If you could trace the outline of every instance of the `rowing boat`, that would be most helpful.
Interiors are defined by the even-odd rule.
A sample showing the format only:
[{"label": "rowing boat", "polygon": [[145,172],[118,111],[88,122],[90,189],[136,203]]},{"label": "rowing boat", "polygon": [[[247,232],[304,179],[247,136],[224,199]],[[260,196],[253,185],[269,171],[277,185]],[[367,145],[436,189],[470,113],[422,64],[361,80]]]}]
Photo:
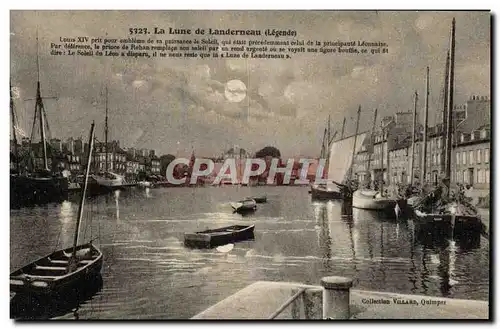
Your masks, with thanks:
[{"label": "rowing boat", "polygon": [[235,212],[244,212],[255,211],[257,207],[257,202],[253,199],[246,199],[236,202],[232,202],[231,205]]},{"label": "rowing boat", "polygon": [[231,243],[254,238],[254,225],[233,225],[231,226],[191,233],[184,233],[184,242],[186,246],[193,247],[210,248]]},{"label": "rowing boat", "polygon": [[78,241],[81,221],[83,214],[83,208],[87,190],[94,143],[94,123],[92,123],[89,139],[89,148],[87,154],[87,162],[85,176],[80,201],[78,214],[73,239],[73,244],[71,247],[56,251],[16,270],[10,274],[10,286],[11,292],[27,294],[28,295],[50,295],[59,293],[76,284],[82,284],[99,274],[102,267],[103,259],[101,251],[90,242],[84,244],[78,245]]}]

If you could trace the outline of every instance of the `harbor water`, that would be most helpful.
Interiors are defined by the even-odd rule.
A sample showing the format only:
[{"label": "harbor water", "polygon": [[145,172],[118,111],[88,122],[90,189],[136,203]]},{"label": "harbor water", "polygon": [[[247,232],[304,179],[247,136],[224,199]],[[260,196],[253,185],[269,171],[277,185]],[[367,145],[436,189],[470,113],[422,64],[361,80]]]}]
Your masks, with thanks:
[{"label": "harbor water", "polygon": [[[489,240],[483,237],[474,243],[465,243],[452,239],[425,241],[419,239],[412,221],[387,220],[361,210],[351,210],[334,201],[312,201],[307,187],[225,187],[136,189],[90,199],[86,202],[80,242],[93,238],[104,254],[102,281],[93,293],[66,309],[48,310],[44,316],[67,319],[187,319],[257,280],[296,282],[318,284],[321,277],[331,275],[353,277],[355,288],[360,289],[454,298],[488,300],[489,288]],[[78,197],[71,201],[10,210],[10,267],[11,271],[63,247],[71,246],[78,209]],[[236,243],[231,251],[187,249],[182,242],[184,233],[225,226],[235,224],[255,224],[255,240]],[[252,196],[268,195],[267,203],[259,204],[256,213],[243,216],[233,212],[229,202]],[[486,212],[482,216],[486,219],[490,214]]]}]

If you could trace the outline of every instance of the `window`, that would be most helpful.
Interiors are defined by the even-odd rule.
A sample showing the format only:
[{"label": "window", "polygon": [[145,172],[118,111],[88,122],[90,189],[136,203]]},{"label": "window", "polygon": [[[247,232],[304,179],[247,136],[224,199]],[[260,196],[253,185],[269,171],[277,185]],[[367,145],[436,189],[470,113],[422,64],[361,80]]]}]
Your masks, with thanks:
[{"label": "window", "polygon": [[461,172],[457,170],[456,173],[456,183],[462,182],[461,181]]},{"label": "window", "polygon": [[474,153],[475,152],[471,151],[469,153],[469,164],[474,164]]},{"label": "window", "polygon": [[437,162],[436,154],[433,154],[433,159],[431,160],[433,160],[432,164],[435,165]]},{"label": "window", "polygon": [[464,170],[463,173],[463,183],[465,184],[469,183],[468,179],[467,170]]},{"label": "window", "polygon": [[484,149],[484,163],[489,163],[489,149]]},{"label": "window", "polygon": [[466,165],[466,152],[464,152],[466,151],[462,152],[462,164],[465,165]]},{"label": "window", "polygon": [[476,172],[478,173],[477,182],[479,183],[483,183],[485,182],[484,177],[484,171],[481,169],[480,169]]},{"label": "window", "polygon": [[477,151],[477,157],[476,161],[479,165],[481,162],[481,151],[479,148]]},{"label": "window", "polygon": [[481,136],[481,138],[485,139],[487,136],[487,131],[486,130],[482,130],[480,134]]},{"label": "window", "polygon": [[460,152],[456,152],[456,164],[459,165],[460,163]]},{"label": "window", "polygon": [[488,185],[490,182],[490,174],[489,169],[486,169],[485,172],[485,181]]},{"label": "window", "polygon": [[439,154],[437,157],[437,164],[440,165],[441,163],[441,157]]}]

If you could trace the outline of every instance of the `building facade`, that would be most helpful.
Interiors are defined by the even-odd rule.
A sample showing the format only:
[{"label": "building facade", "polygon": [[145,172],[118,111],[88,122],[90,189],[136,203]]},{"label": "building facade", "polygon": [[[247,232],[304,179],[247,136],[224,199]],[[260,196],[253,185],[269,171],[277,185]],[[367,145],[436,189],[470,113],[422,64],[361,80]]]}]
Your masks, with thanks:
[{"label": "building facade", "polygon": [[463,132],[459,134],[459,139],[454,148],[454,174],[453,181],[458,184],[469,185],[476,189],[489,189],[490,183],[490,148],[491,136],[490,127],[489,125],[467,133]]}]

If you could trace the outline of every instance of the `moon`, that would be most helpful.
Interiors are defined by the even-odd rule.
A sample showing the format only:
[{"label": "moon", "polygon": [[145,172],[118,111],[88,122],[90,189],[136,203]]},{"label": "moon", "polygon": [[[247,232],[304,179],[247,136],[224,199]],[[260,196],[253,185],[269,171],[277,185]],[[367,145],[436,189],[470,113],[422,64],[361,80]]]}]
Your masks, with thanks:
[{"label": "moon", "polygon": [[245,84],[240,80],[236,79],[237,80],[231,80],[226,83],[224,92],[227,100],[235,103],[240,102],[245,99],[247,89]]}]

